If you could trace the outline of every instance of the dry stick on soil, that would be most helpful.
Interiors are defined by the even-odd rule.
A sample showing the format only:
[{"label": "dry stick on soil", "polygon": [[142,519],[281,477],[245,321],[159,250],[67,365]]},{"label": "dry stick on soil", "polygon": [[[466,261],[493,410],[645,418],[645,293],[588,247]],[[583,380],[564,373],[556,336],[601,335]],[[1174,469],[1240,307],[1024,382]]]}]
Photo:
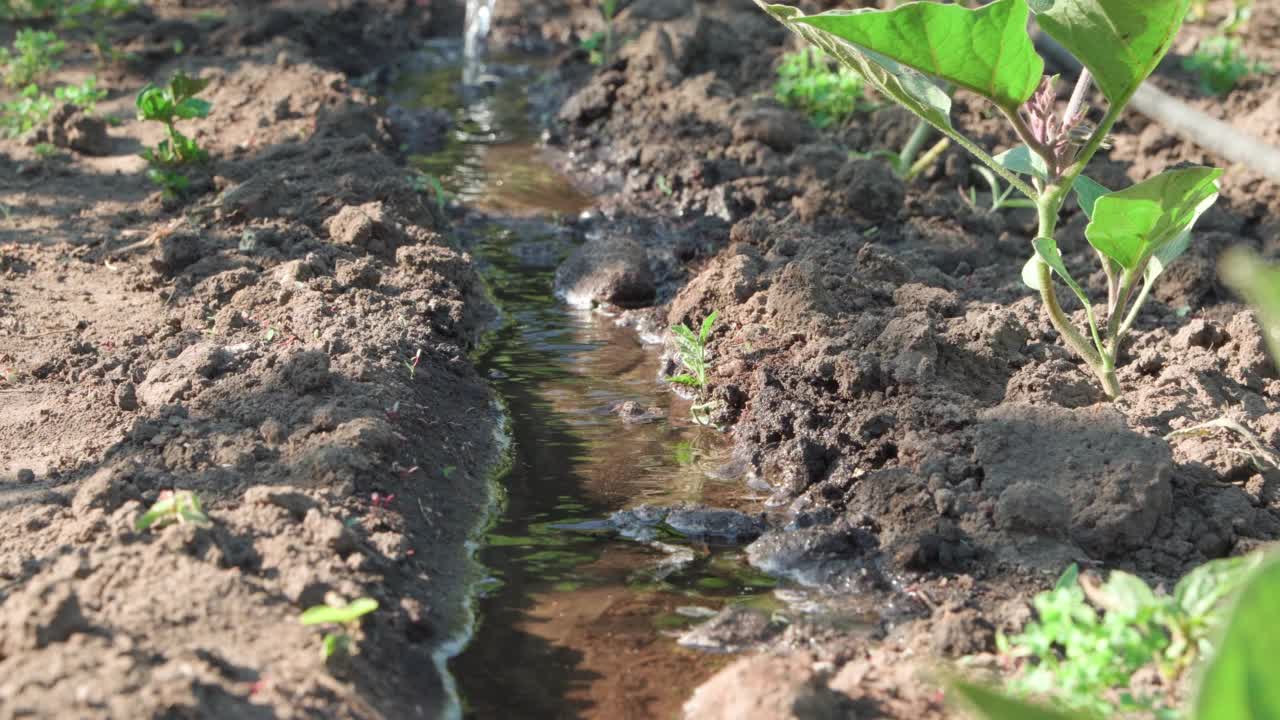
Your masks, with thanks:
[{"label": "dry stick on soil", "polygon": [[1269,447],[1255,434],[1242,424],[1229,418],[1224,417],[1171,432],[1163,437],[1166,441],[1182,437],[1208,435],[1213,429],[1226,429],[1236,433],[1245,439],[1252,448],[1254,453],[1236,449],[1231,449],[1235,452],[1246,455],[1256,462],[1260,458],[1276,469],[1280,469],[1280,453]]}]

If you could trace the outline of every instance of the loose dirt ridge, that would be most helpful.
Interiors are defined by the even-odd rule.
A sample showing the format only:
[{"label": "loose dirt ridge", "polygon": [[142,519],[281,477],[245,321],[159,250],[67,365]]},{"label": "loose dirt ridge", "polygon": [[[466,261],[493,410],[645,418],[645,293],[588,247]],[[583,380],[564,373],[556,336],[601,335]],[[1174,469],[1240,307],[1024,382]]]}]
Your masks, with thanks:
[{"label": "loose dirt ridge", "polygon": [[[131,118],[133,97],[147,80],[161,81],[179,68],[211,78],[212,115],[188,126],[212,155],[205,192],[176,212],[163,208],[144,176],[137,150],[158,140],[157,131],[130,120],[112,129],[101,157],[74,154],[42,163],[20,142],[0,142],[0,198],[10,213],[0,230],[0,363],[8,374],[0,392],[0,717],[440,717],[446,687],[433,656],[465,628],[464,593],[474,579],[464,546],[488,505],[487,481],[499,456],[492,396],[466,357],[490,317],[467,255],[449,246],[431,203],[411,188],[393,157],[401,141],[378,107],[349,80],[412,48],[418,35],[449,22],[394,3],[361,3],[341,9],[233,7],[211,25],[182,8],[163,6],[129,20],[119,36],[157,42],[136,72],[110,78],[104,112]],[[331,674],[322,667],[319,631],[298,624],[297,613],[330,597],[347,601],[366,595],[382,605],[364,624],[355,661]],[[133,521],[163,490],[194,490],[213,521],[212,527],[174,526],[148,534],[134,531]],[[173,57],[174,38],[185,38],[185,54]],[[404,364],[421,351],[414,374]],[[382,509],[370,500],[394,495]],[[88,70],[68,63],[67,76]]]}]

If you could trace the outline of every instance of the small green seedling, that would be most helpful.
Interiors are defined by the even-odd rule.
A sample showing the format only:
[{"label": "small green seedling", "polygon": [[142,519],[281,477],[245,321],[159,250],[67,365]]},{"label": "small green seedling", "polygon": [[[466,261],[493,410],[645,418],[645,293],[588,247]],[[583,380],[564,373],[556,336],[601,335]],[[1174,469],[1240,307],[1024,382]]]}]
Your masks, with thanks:
[{"label": "small green seedling", "polygon": [[698,424],[710,425],[710,413],[715,403],[707,400],[708,381],[707,377],[708,363],[706,345],[719,312],[713,311],[703,321],[697,334],[684,323],[672,327],[681,364],[686,372],[669,377],[667,381],[691,388],[695,393],[694,403],[690,409],[691,418]]},{"label": "small green seedling", "polygon": [[[1029,199],[1017,197],[1010,197],[1015,189],[1012,185],[1002,186],[997,175],[988,168],[983,166],[973,168],[983,179],[989,187],[991,200],[990,205],[985,211],[992,214],[1011,209],[1026,208],[1033,209],[1037,206]],[[974,210],[978,210],[979,200],[976,189],[969,187],[967,196],[962,188],[959,192],[962,199]]]},{"label": "small green seedling", "polygon": [[1156,592],[1135,575],[1113,571],[1105,583],[1097,584],[1080,576],[1075,565],[1067,569],[1053,589],[1036,596],[1032,602],[1038,617],[1013,638],[997,635],[997,646],[1005,658],[1022,665],[1022,670],[1008,685],[1017,696],[1052,697],[1061,708],[1099,715],[1171,712],[1167,698],[1129,686],[1132,676],[1143,667],[1154,666],[1168,683],[1176,685],[1197,659],[1211,653],[1210,641],[1224,614],[1224,600],[1238,590],[1263,559],[1258,554],[1208,562],[1185,576],[1170,595]]},{"label": "small green seedling", "polygon": [[865,84],[861,74],[851,69],[836,64],[817,47],[809,47],[784,55],[777,69],[777,78],[774,85],[774,96],[781,103],[806,114],[816,127],[823,128],[844,121],[857,110],[870,107],[866,101]]},{"label": "small green seedling", "polygon": [[71,104],[91,115],[95,113],[97,103],[106,98],[107,92],[97,87],[97,81],[95,76],[90,76],[79,85],[68,85],[56,87],[54,93],[56,99],[62,102]]},{"label": "small green seedling", "polygon": [[164,491],[159,498],[135,523],[135,529],[139,532],[162,527],[171,524],[190,524],[199,527],[205,527],[211,524],[201,505],[197,496],[192,491]]},{"label": "small green seedling", "polygon": [[328,632],[323,636],[322,659],[327,660],[336,655],[351,653],[351,637],[357,630],[360,618],[378,608],[379,604],[374,598],[363,597],[343,606],[320,605],[308,609],[299,616],[299,621],[304,625],[325,625],[338,626],[339,629]]},{"label": "small green seedling", "polygon": [[7,137],[16,137],[30,131],[45,120],[53,110],[55,102],[47,93],[43,93],[36,85],[32,84],[24,88],[17,98],[0,106],[0,126]]},{"label": "small green seedling", "polygon": [[425,194],[430,189],[434,198],[438,214],[444,217],[450,196],[437,176],[416,170],[409,178],[409,181],[416,192]]},{"label": "small green seedling", "polygon": [[659,174],[655,180],[656,187],[662,194],[669,197],[673,195],[673,189],[665,174]]},{"label": "small green seedling", "polygon": [[139,119],[160,122],[166,126],[168,137],[155,147],[144,150],[142,156],[149,164],[148,178],[163,189],[165,197],[179,197],[189,186],[189,181],[177,168],[192,164],[205,163],[209,155],[197,142],[177,130],[176,123],[179,119],[205,118],[211,109],[210,102],[194,97],[209,84],[210,80],[191,78],[179,71],[164,89],[149,85],[141,91],[136,100]]},{"label": "small green seedling", "polygon": [[605,64],[612,61],[616,47],[616,42],[614,24],[614,18],[617,8],[617,0],[598,0],[597,7],[604,23],[604,33],[603,46],[598,49],[599,57],[591,61],[595,64]]},{"label": "small green seedling", "polygon": [[408,371],[409,375],[411,381],[416,379],[416,371],[420,363],[422,354],[421,347],[416,352],[412,359],[408,361],[404,361],[404,365]]},{"label": "small green seedling", "polygon": [[[1249,561],[1253,567],[1246,571],[1231,570],[1232,586],[1220,594],[1221,586],[1214,583],[1215,591],[1202,597],[1216,608],[1224,606],[1225,626],[1212,634],[1216,641],[1204,643],[1207,661],[1198,674],[1198,684],[1188,713],[1165,707],[1154,716],[1162,719],[1185,717],[1195,720],[1258,719],[1280,717],[1280,689],[1273,679],[1274,651],[1280,641],[1280,628],[1274,620],[1280,613],[1280,561],[1275,557],[1264,559],[1256,557]],[[1016,696],[968,682],[951,682],[950,688],[967,706],[973,716],[990,720],[1096,720],[1116,716],[1105,708],[1112,706],[1111,699],[1118,697],[1122,703],[1133,698],[1112,693],[1087,707],[1075,707],[1059,702],[1053,708],[1033,703]],[[1146,717],[1149,713],[1124,717]],[[1179,588],[1188,582],[1184,578]]]},{"label": "small green seedling", "polygon": [[[1188,9],[1189,0],[997,0],[976,9],[936,2],[910,2],[889,10],[831,11],[809,16],[797,8],[755,0],[767,13],[862,77],[883,96],[897,102],[967,151],[1036,205],[1039,226],[1021,277],[1038,293],[1052,323],[1069,348],[1085,361],[1111,399],[1121,395],[1115,367],[1124,341],[1158,276],[1187,248],[1195,221],[1217,199],[1220,170],[1208,167],[1186,167],[1168,171],[1130,187],[1112,192],[1083,174],[1136,91],[1170,49]],[[1108,284],[1103,325],[1088,295],[1067,268],[1056,239],[1060,212],[1073,192],[1089,221],[1084,234],[1097,254]],[[994,156],[951,124],[949,87],[971,91],[991,102],[1023,144]],[[1055,78],[1047,77],[1028,30],[1032,7],[1040,30],[1071,52],[1085,67],[1061,116],[1056,109]],[[1069,287],[1086,310],[1088,331],[1081,334],[1059,302],[1055,276]],[[1088,122],[1085,101],[1094,82],[1108,104],[1096,127]]]},{"label": "small green seedling", "polygon": [[1196,74],[1203,92],[1212,95],[1225,95],[1235,88],[1239,81],[1252,74],[1269,74],[1273,71],[1267,64],[1254,61],[1244,55],[1238,40],[1221,35],[1214,35],[1199,42],[1193,54],[1183,59],[1182,64],[1183,69]]},{"label": "small green seedling", "polygon": [[6,48],[0,48],[0,66],[4,67],[4,84],[11,88],[24,87],[57,69],[61,64],[58,58],[66,49],[66,44],[53,32],[25,28],[18,31],[15,37],[12,51]]}]

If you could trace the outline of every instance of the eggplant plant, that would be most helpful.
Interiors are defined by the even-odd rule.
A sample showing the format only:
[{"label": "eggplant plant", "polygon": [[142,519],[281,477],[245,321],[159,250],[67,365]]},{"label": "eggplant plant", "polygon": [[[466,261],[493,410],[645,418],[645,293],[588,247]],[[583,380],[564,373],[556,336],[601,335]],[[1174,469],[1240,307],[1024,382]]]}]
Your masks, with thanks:
[{"label": "eggplant plant", "polygon": [[[1158,276],[1187,248],[1193,223],[1217,200],[1220,169],[1196,166],[1172,169],[1124,189],[1112,191],[1083,173],[1140,86],[1168,51],[1188,11],[1190,0],[998,0],[976,9],[935,2],[911,2],[890,10],[835,10],[807,16],[798,8],[756,0],[759,6],[805,40],[861,74],[867,82],[967,150],[1036,206],[1039,224],[1021,279],[1038,293],[1056,331],[1095,374],[1110,399],[1122,394],[1115,371],[1123,343]],[[1062,207],[1072,194],[1090,220],[1084,234],[1096,252],[1109,287],[1101,312],[1065,265],[1056,237]],[[974,92],[993,104],[1022,142],[1018,146],[994,155],[951,124],[949,87]],[[1046,77],[1027,28],[1033,10],[1040,29],[1071,52],[1085,67],[1063,112],[1058,113],[1054,77]],[[1059,301],[1055,276],[1080,299],[1086,314],[1087,330],[1078,329]],[[1097,125],[1090,123],[1085,100],[1095,82],[1107,105]]]}]

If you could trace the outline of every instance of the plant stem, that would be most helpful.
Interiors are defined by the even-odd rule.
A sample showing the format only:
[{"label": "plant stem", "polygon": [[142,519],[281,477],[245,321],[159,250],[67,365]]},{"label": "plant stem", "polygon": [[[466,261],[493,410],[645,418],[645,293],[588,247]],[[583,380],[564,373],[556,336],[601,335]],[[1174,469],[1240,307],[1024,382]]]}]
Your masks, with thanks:
[{"label": "plant stem", "polygon": [[904,179],[908,182],[912,180],[929,167],[934,164],[943,153],[951,145],[951,139],[944,136],[927,151],[918,158],[909,168]]},{"label": "plant stem", "polygon": [[[1108,397],[1113,399],[1119,396],[1120,391],[1114,370],[1114,363],[1092,346],[1089,341],[1074,327],[1058,301],[1050,267],[1046,262],[1039,262],[1037,277],[1041,298],[1053,325],[1070,348],[1087,363],[1101,382]],[[1049,185],[1037,203],[1038,219],[1038,236],[1052,239],[1055,233],[1059,213],[1070,185]],[[1096,328],[1092,328],[1094,332],[1096,339]]]},{"label": "plant stem", "polygon": [[906,179],[910,179],[910,173],[917,156],[927,140],[932,129],[931,125],[927,121],[920,119],[898,155],[898,173]]}]

